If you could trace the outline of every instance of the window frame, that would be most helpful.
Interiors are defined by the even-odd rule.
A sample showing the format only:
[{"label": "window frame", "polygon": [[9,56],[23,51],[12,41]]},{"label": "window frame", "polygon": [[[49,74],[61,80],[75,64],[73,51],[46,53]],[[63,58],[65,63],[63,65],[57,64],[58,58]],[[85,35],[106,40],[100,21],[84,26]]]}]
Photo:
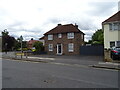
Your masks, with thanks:
[{"label": "window frame", "polygon": [[49,44],[48,46],[48,50],[51,51],[53,51],[53,44]]},{"label": "window frame", "polygon": [[62,34],[60,32],[58,35],[58,38],[62,38]]},{"label": "window frame", "polygon": [[48,40],[53,40],[53,35],[51,34],[52,35],[48,35]]},{"label": "window frame", "polygon": [[70,32],[68,33],[67,34],[67,38],[69,39],[73,39],[74,37],[74,32]]},{"label": "window frame", "polygon": [[74,52],[74,43],[69,43],[68,46],[68,52]]}]

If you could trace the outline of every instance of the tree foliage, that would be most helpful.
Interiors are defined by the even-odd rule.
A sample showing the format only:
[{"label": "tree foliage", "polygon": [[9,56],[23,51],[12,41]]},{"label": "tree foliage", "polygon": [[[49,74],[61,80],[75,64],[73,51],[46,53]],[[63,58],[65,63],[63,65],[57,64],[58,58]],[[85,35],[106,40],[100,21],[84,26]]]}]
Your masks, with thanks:
[{"label": "tree foliage", "polygon": [[[20,38],[16,38],[18,39],[15,41],[15,50],[17,50],[21,48],[21,45]],[[22,48],[27,48],[27,41],[22,41]]]},{"label": "tree foliage", "polygon": [[14,46],[15,42],[15,38],[9,35],[8,36],[9,32],[5,29],[2,33],[2,49],[3,51],[8,50],[12,50]]},{"label": "tree foliage", "polygon": [[39,41],[38,41],[34,43],[33,47],[35,47],[37,53],[38,52],[45,50],[44,49],[43,43]]},{"label": "tree foliage", "polygon": [[88,43],[91,44],[104,44],[104,39],[103,30],[101,29],[97,30],[92,36],[92,40],[89,40]]}]

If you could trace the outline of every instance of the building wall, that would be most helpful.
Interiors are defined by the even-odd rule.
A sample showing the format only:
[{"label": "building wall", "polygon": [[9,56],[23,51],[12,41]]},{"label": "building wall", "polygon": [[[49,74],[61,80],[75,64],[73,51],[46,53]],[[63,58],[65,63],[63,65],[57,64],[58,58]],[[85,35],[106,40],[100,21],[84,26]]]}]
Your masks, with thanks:
[{"label": "building wall", "polygon": [[[75,54],[73,55],[81,53],[79,52],[80,48],[81,45],[84,44],[84,37],[82,41],[81,36],[81,34],[79,33],[75,33],[74,35],[74,39],[67,39],[67,33],[63,33],[65,34],[62,34],[62,38],[58,38],[58,35],[56,34],[53,35],[53,40],[48,40],[47,34],[45,37],[45,50],[48,54],[52,54],[56,55],[57,53],[57,44],[62,44],[63,48],[63,55],[70,55]],[[70,43],[74,43],[74,52],[68,52],[68,44]],[[48,46],[49,44],[53,44],[53,51],[50,51],[48,50]]]},{"label": "building wall", "polygon": [[104,48],[110,48],[110,41],[120,41],[120,35],[119,37],[120,33],[120,30],[113,31],[109,30],[109,24],[105,24],[103,25],[104,31]]}]

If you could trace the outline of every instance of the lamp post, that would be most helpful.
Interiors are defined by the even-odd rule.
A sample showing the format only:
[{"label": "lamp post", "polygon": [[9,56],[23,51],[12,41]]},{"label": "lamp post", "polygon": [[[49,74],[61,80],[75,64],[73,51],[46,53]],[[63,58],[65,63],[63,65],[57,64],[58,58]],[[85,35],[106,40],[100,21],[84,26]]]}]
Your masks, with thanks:
[{"label": "lamp post", "polygon": [[21,60],[22,58],[22,42],[23,38],[21,34],[20,38],[21,46]]}]

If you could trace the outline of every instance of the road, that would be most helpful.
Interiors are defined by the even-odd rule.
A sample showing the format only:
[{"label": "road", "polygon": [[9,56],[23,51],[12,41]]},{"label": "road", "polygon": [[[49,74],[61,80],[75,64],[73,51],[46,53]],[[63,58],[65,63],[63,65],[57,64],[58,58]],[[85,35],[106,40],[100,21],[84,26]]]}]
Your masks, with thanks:
[{"label": "road", "polygon": [[17,61],[4,59],[3,61],[2,59],[2,87],[5,88],[118,88],[118,72],[117,70],[99,69],[94,68],[85,66],[79,66],[65,65],[53,63],[38,63],[21,61]]}]

